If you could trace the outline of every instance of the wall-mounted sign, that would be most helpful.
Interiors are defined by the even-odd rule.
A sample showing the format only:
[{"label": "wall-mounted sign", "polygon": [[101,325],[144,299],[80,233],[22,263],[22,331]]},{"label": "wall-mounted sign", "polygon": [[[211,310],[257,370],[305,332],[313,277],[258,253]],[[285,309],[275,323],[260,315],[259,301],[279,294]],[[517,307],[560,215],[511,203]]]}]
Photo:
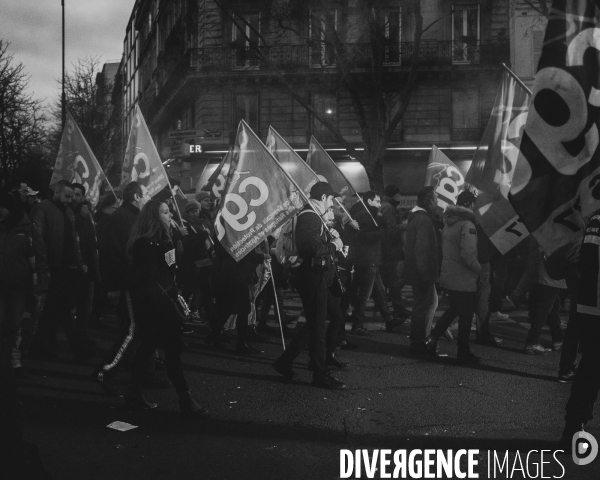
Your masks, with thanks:
[{"label": "wall-mounted sign", "polygon": [[200,130],[195,129],[193,130],[182,130],[170,131],[168,135],[171,139],[194,138],[202,137],[204,133]]},{"label": "wall-mounted sign", "polygon": [[163,148],[161,153],[162,153],[163,158],[171,158],[188,157],[190,154],[190,144],[186,143],[180,143],[182,144],[168,146]]}]

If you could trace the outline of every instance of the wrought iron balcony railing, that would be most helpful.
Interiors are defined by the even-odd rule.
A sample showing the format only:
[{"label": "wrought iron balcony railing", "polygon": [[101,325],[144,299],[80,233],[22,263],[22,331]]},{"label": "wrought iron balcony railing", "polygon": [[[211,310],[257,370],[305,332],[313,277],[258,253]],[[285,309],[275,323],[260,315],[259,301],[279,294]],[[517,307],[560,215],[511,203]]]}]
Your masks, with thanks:
[{"label": "wrought iron balcony railing", "polygon": [[[321,44],[311,45],[280,45],[260,48],[260,53],[255,50],[232,46],[188,49],[188,67],[198,72],[214,70],[240,70],[249,69],[254,70],[265,68],[265,59],[282,70],[299,70],[307,68],[330,67],[335,66],[337,57],[330,46]],[[427,41],[420,42],[418,61],[418,65],[481,64],[500,63],[508,59],[508,43],[495,41],[481,41],[474,45],[448,41]],[[415,59],[415,42],[402,42],[402,43],[385,46],[381,58],[386,66],[409,66]],[[345,44],[342,60],[352,68],[368,68],[375,62],[372,44]]]}]

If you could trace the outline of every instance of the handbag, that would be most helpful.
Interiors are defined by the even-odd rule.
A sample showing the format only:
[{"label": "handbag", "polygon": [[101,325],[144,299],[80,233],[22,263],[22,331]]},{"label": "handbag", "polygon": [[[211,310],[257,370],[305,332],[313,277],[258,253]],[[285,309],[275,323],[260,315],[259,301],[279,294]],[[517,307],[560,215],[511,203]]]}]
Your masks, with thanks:
[{"label": "handbag", "polygon": [[178,293],[176,302],[163,287],[157,282],[156,282],[159,287],[163,293],[169,300],[173,306],[177,317],[180,321],[185,323],[189,321],[189,316],[191,312],[184,298]]}]

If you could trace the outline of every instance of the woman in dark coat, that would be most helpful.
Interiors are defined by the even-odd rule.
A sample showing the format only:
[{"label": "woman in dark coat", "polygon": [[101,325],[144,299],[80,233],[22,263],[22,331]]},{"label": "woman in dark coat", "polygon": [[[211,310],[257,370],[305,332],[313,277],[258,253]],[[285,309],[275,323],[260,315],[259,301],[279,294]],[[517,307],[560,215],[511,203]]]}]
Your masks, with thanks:
[{"label": "woman in dark coat", "polygon": [[150,402],[144,397],[141,386],[147,364],[155,349],[159,347],[164,347],[166,370],[179,395],[179,405],[183,414],[201,415],[207,413],[206,409],[198,404],[192,396],[184,376],[181,360],[181,339],[182,323],[175,307],[178,301],[178,292],[175,280],[176,263],[175,252],[175,244],[169,232],[172,216],[166,203],[151,199],[144,207],[135,222],[128,244],[128,254],[131,261],[135,285],[132,291],[134,310],[140,329],[141,344],[134,359],[129,391],[125,401],[133,407],[145,409],[156,408],[156,404]]}]

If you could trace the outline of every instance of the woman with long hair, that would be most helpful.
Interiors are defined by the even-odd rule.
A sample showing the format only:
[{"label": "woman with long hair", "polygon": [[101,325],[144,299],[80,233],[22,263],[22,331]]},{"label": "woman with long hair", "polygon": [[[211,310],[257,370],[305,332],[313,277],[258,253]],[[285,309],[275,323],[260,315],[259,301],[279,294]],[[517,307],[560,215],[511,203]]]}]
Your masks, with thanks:
[{"label": "woman with long hair", "polygon": [[172,216],[166,203],[152,199],[144,206],[134,225],[128,242],[127,249],[135,279],[135,288],[131,291],[136,321],[139,325],[141,342],[134,359],[129,391],[126,397],[126,403],[136,408],[147,409],[155,408],[158,404],[150,402],[144,397],[141,385],[147,364],[156,348],[163,347],[165,352],[165,363],[167,372],[179,395],[179,403],[182,414],[202,415],[208,412],[192,396],[184,376],[181,359],[181,331],[182,323],[177,311],[178,293],[175,278],[176,265],[175,244],[169,231],[172,220]]}]

